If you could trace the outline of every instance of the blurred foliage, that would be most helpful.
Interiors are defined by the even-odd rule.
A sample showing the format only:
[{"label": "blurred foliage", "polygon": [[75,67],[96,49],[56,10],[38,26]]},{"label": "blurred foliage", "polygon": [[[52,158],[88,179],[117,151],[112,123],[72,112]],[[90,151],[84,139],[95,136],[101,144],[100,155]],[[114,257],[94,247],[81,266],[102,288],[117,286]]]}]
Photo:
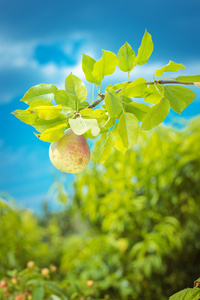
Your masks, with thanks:
[{"label": "blurred foliage", "polygon": [[[124,155],[116,150],[105,165],[96,166],[101,140],[97,141],[93,149],[93,158],[89,168],[84,172],[78,175],[73,185],[73,200],[71,206],[64,211],[51,214],[47,211],[43,216],[35,216],[30,211],[22,210],[2,200],[0,204],[0,274],[2,278],[6,277],[9,269],[25,268],[27,261],[34,260],[41,269],[52,264],[58,266],[58,271],[53,279],[64,292],[69,299],[127,299],[164,300],[177,291],[188,286],[199,276],[200,270],[199,254],[200,248],[200,135],[199,127],[200,122],[199,117],[194,120],[183,130],[177,130],[166,127],[157,128],[149,134],[142,133],[138,145]],[[59,194],[63,203],[64,188],[60,185]]]}]

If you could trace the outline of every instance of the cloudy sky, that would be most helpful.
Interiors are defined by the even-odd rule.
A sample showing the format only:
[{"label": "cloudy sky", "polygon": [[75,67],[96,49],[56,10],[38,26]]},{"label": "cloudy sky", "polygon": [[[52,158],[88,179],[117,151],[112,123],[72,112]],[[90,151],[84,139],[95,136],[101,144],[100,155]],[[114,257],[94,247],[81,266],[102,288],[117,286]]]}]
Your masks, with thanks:
[{"label": "cloudy sky", "polygon": [[[154,0],[150,1],[120,0],[85,1],[43,0],[0,0],[0,7],[1,14],[0,23],[0,126],[0,190],[8,193],[15,198],[17,202],[27,207],[34,208],[40,205],[53,181],[59,174],[50,163],[48,156],[49,144],[38,140],[33,133],[33,128],[21,122],[9,113],[17,109],[26,109],[26,105],[18,101],[31,86],[41,83],[51,83],[63,89],[65,77],[71,72],[85,80],[81,69],[81,59],[82,53],[89,54],[97,60],[101,58],[101,49],[109,50],[117,53],[118,49],[127,41],[131,44],[136,53],[146,28],[151,33],[154,44],[154,51],[147,65],[136,68],[134,76],[141,76],[150,80],[155,69],[163,66],[172,60],[178,63],[183,63],[187,68],[178,74],[185,75],[200,74],[200,0],[164,1]],[[196,89],[197,95],[195,101],[184,111],[183,116],[188,117],[197,115],[200,111],[200,90]],[[118,82],[124,79],[118,71],[113,80]],[[176,117],[176,114],[171,113],[170,117]],[[68,176],[66,180],[70,181],[72,177]]]}]

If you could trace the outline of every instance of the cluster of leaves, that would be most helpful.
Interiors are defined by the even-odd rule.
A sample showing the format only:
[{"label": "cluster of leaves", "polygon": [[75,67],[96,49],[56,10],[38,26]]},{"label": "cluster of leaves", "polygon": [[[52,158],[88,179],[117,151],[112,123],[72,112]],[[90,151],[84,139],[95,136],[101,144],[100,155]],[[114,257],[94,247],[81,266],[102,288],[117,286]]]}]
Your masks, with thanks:
[{"label": "cluster of leaves", "polygon": [[[186,68],[182,65],[171,61],[165,66],[155,72],[152,82],[148,82],[143,77],[130,82],[130,73],[135,66],[146,64],[153,50],[153,44],[151,36],[146,30],[138,51],[137,56],[130,45],[126,42],[119,50],[117,55],[110,51],[103,50],[102,58],[97,61],[87,55],[83,55],[82,62],[82,67],[86,80],[93,84],[93,100],[87,99],[87,90],[82,80],[71,73],[65,80],[65,90],[58,90],[57,87],[51,84],[40,84],[29,89],[21,100],[30,106],[25,110],[15,110],[14,115],[22,121],[33,126],[40,133],[35,135],[40,139],[47,142],[54,142],[59,140],[63,136],[64,132],[67,128],[71,128],[75,134],[80,135],[84,134],[88,138],[94,138],[103,133],[108,133],[102,151],[101,155],[98,160],[100,164],[105,162],[114,148],[124,153],[129,149],[137,142],[141,125],[141,130],[149,130],[155,127],[165,119],[171,107],[176,112],[180,114],[195,98],[195,93],[186,87],[177,86],[177,80],[179,84],[198,82],[200,81],[200,75],[188,76],[180,76],[172,79],[170,85],[165,86],[165,82],[161,79],[155,81],[155,77],[161,77],[164,72],[174,72]],[[106,88],[104,93],[101,92],[101,87],[104,77],[115,73],[116,65],[123,72],[127,72],[127,82],[119,83],[114,85],[109,84]],[[94,87],[96,86],[98,94],[96,100],[94,96]],[[96,106],[104,100],[104,104],[99,108]],[[142,97],[147,104],[140,103]],[[55,105],[51,102],[54,98]],[[139,102],[136,100],[140,98]]]}]

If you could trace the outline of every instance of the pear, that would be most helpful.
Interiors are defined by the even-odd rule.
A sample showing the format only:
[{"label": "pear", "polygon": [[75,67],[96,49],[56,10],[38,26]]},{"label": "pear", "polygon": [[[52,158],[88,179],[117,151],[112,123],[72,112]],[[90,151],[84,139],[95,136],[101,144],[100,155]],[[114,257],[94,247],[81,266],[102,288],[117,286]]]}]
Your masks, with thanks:
[{"label": "pear", "polygon": [[52,163],[57,169],[63,172],[76,174],[82,172],[87,166],[90,160],[90,149],[84,135],[77,135],[70,129],[68,129],[60,140],[51,144],[49,150],[49,156]]}]

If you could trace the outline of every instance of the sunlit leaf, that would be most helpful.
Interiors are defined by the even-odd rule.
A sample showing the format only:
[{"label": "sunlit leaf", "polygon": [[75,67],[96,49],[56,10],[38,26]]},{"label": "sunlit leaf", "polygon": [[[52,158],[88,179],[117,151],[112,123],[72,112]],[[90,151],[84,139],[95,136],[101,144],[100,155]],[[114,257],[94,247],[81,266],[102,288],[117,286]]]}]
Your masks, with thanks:
[{"label": "sunlit leaf", "polygon": [[73,109],[76,109],[76,106],[74,101],[70,98],[65,90],[57,90],[55,93],[55,100],[56,104],[61,105],[64,107],[69,107]]},{"label": "sunlit leaf", "polygon": [[35,134],[39,139],[46,142],[50,142],[50,143],[58,141],[64,134],[64,129],[66,128],[66,124],[60,124],[50,128],[46,129],[42,134]]},{"label": "sunlit leaf", "polygon": [[142,103],[132,102],[125,105],[125,111],[133,114],[137,117],[138,121],[142,121],[143,120],[145,116],[148,112],[150,108],[149,106]]},{"label": "sunlit leaf", "polygon": [[122,111],[122,101],[120,96],[115,92],[107,92],[105,97],[105,101],[106,109],[108,112],[111,118],[115,117],[116,118]]},{"label": "sunlit leaf", "polygon": [[138,50],[138,54],[136,58],[136,64],[141,65],[145,64],[148,60],[153,50],[153,44],[151,36],[147,31],[146,29],[142,40],[140,48]]},{"label": "sunlit leaf", "polygon": [[105,112],[103,111],[105,110],[100,109],[96,109],[94,110],[90,108],[86,108],[81,110],[79,111],[81,112],[79,112],[83,118],[90,118],[94,119],[94,118],[98,120],[99,121],[103,120],[106,116]]},{"label": "sunlit leaf", "polygon": [[39,117],[43,119],[48,120],[54,119],[58,117],[62,109],[62,105],[54,106],[40,105],[42,106],[38,106],[31,109],[31,111],[36,112]]},{"label": "sunlit leaf", "polygon": [[180,291],[176,293],[169,298],[169,300],[199,300],[200,298],[200,289],[198,288],[187,288],[185,289]]},{"label": "sunlit leaf", "polygon": [[93,83],[97,84],[98,83],[97,81],[92,74],[94,66],[94,65],[96,62],[96,60],[95,60],[88,55],[83,54],[82,61],[82,67],[84,74],[85,72],[85,77],[87,81]]},{"label": "sunlit leaf", "polygon": [[143,78],[139,78],[134,81],[130,83],[126,86],[124,87],[122,92],[123,94],[124,95],[128,97],[138,97],[142,95],[145,91],[147,88],[146,80]]},{"label": "sunlit leaf", "polygon": [[117,56],[117,57],[119,61],[118,65],[121,70],[125,72],[131,71],[134,67],[135,57],[135,53],[130,45],[126,42],[119,50]]},{"label": "sunlit leaf", "polygon": [[104,76],[110,75],[114,73],[117,63],[118,65],[118,60],[116,55],[112,52],[110,51],[102,50],[103,54],[102,58],[99,60],[94,64],[94,68],[92,74],[97,81],[97,82],[101,82],[103,80]]},{"label": "sunlit leaf", "polygon": [[97,161],[99,163],[97,164],[102,164],[106,162],[109,157],[114,149],[115,143],[115,138],[114,134],[110,131],[104,144],[102,147],[100,156]]},{"label": "sunlit leaf", "polygon": [[21,100],[22,101],[30,105],[34,100],[39,99],[47,101],[51,101],[54,97],[54,93],[57,89],[57,87],[51,84],[40,84],[35,86],[34,86],[27,91]]},{"label": "sunlit leaf", "polygon": [[200,75],[193,75],[189,76],[179,76],[174,79],[180,82],[200,82]]},{"label": "sunlit leaf", "polygon": [[179,70],[180,69],[185,69],[185,66],[182,64],[178,64],[170,60],[168,64],[160,69],[156,70],[155,76],[156,75],[158,77],[162,76],[164,72],[174,72]]},{"label": "sunlit leaf", "polygon": [[191,90],[185,87],[172,85],[168,85],[164,86],[165,85],[160,86],[160,84],[158,87],[161,91],[163,95],[169,102],[172,109],[176,112],[180,114],[194,99],[195,97],[195,93]]},{"label": "sunlit leaf", "polygon": [[156,104],[159,103],[162,97],[161,93],[159,91],[155,86],[156,85],[151,85],[146,89],[145,93],[147,94],[144,97],[144,101],[152,104]]},{"label": "sunlit leaf", "polygon": [[84,119],[80,117],[80,118],[73,119],[69,119],[69,123],[71,128],[76,135],[81,135],[88,131],[90,129],[93,136],[97,136],[100,132],[100,129],[98,123],[96,119]]},{"label": "sunlit leaf", "polygon": [[129,149],[137,142],[139,133],[139,126],[137,118],[132,114],[125,112],[127,113],[124,113],[120,116],[118,124],[118,132],[123,142],[124,147],[128,149]]},{"label": "sunlit leaf", "polygon": [[48,129],[56,126],[61,124],[65,124],[67,127],[67,122],[66,115],[65,115],[61,113],[60,114],[57,118],[50,120],[46,120],[39,118],[34,122],[33,127],[38,131],[42,133],[43,132]]},{"label": "sunlit leaf", "polygon": [[81,79],[71,73],[70,74],[65,80],[65,89],[67,93],[67,94],[74,102],[79,103],[83,102],[86,98],[87,96],[87,90],[84,84]]},{"label": "sunlit leaf", "polygon": [[23,122],[27,124],[33,124],[38,117],[38,115],[36,113],[32,112],[28,109],[24,110],[17,110],[11,113],[15,115],[15,117],[16,117]]},{"label": "sunlit leaf", "polygon": [[149,109],[149,111],[144,118],[142,124],[141,128],[144,130],[149,130],[155,127],[164,121],[164,120],[168,114],[170,109],[170,105],[168,100],[164,98],[162,98],[160,102]]}]

